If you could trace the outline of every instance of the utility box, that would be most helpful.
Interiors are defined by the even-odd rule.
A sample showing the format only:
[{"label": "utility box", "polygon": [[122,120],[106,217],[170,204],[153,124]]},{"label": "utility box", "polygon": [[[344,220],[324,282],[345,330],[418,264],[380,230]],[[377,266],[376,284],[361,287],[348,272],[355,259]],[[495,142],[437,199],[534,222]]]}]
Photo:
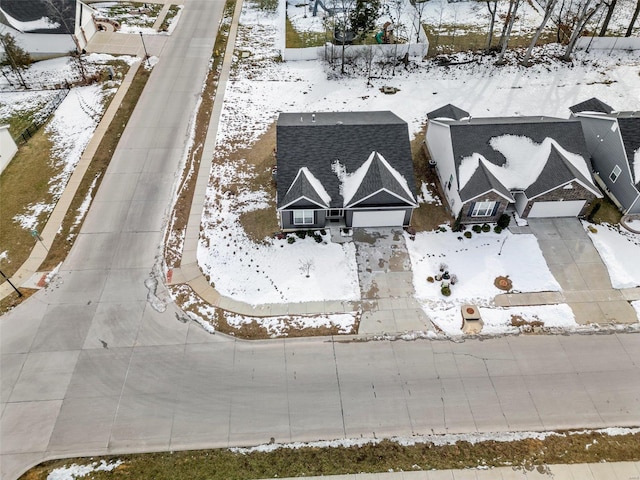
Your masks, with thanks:
[{"label": "utility box", "polygon": [[462,329],[463,333],[468,334],[479,334],[483,327],[483,322],[478,308],[473,305],[466,304],[461,306],[462,322]]}]

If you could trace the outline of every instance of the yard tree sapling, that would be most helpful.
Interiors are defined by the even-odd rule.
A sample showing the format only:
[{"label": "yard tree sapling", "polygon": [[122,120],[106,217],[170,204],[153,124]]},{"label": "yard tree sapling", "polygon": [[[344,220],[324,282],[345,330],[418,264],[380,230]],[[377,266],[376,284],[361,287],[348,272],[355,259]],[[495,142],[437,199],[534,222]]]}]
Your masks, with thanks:
[{"label": "yard tree sapling", "polygon": [[308,278],[310,277],[310,271],[314,269],[314,260],[312,259],[301,259],[299,268],[302,273],[305,274],[305,277]]},{"label": "yard tree sapling", "polygon": [[420,30],[423,29],[422,22],[422,18],[424,13],[425,7],[427,4],[428,0],[409,0],[413,8],[413,18],[414,28],[416,36],[416,43],[420,43]]},{"label": "yard tree sapling", "polygon": [[611,0],[607,6],[605,18],[600,30],[599,34],[600,38],[605,36],[616,5],[618,0]]}]

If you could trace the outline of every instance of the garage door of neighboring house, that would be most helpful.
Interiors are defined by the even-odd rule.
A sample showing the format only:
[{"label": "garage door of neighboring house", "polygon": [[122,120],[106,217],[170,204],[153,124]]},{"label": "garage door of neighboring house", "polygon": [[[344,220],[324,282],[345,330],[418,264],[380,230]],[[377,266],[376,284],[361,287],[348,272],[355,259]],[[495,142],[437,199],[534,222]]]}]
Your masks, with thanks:
[{"label": "garage door of neighboring house", "polygon": [[384,211],[380,211],[362,212],[364,211],[354,212],[352,220],[352,227],[373,227],[396,226],[402,226],[404,222],[405,212],[404,210],[386,210]]},{"label": "garage door of neighboring house", "polygon": [[586,202],[586,200],[575,200],[571,201],[557,201],[535,202],[528,215],[528,218],[555,217],[574,217],[579,214]]}]

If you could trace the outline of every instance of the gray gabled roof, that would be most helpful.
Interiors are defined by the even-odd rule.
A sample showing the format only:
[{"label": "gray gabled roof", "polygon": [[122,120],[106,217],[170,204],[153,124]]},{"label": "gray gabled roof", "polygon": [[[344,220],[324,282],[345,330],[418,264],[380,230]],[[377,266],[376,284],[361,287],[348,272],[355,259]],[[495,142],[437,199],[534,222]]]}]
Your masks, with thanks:
[{"label": "gray gabled roof", "polygon": [[[634,168],[634,155],[637,150],[640,149],[640,112],[624,112],[629,114],[628,115],[618,116],[618,121],[620,132],[628,162],[633,176],[635,171]],[[637,186],[640,186],[640,178],[634,178],[634,181]]]},{"label": "gray gabled roof", "polygon": [[[75,27],[76,0],[0,0],[0,10],[9,16],[21,22],[29,22],[47,18],[53,23],[59,24],[56,28],[40,28],[25,30],[20,30],[27,33],[73,34]],[[13,27],[3,14],[3,23]]]},{"label": "gray gabled roof", "polygon": [[[496,166],[503,166],[507,159],[498,151],[493,149],[490,143],[492,138],[508,135],[526,137],[539,144],[547,138],[553,139],[566,151],[583,156],[590,170],[590,157],[585,142],[581,125],[578,120],[568,120],[550,117],[499,117],[495,118],[474,118],[462,121],[445,121],[441,122],[449,125],[456,171],[459,179],[459,170],[462,160],[477,153]],[[547,162],[543,174],[527,188],[531,188],[538,182],[538,186],[532,192],[542,189],[549,190],[566,183],[566,162]],[[467,201],[475,197],[476,192],[487,191],[490,187],[496,190],[495,185],[488,181],[486,174],[475,173],[461,190],[461,201]],[[573,169],[582,181],[586,180],[577,170]],[[590,178],[585,185],[593,186],[593,182]]]},{"label": "gray gabled roof", "polygon": [[593,97],[585,101],[579,103],[570,107],[569,108],[572,113],[585,112],[597,112],[609,114],[613,111],[613,108],[595,97]]},{"label": "gray gabled roof", "polygon": [[527,198],[531,199],[568,183],[574,180],[577,180],[595,193],[600,193],[594,187],[592,181],[584,177],[562,153],[558,151],[556,147],[552,145],[548,159],[545,167],[537,179],[525,191]]},{"label": "gray gabled roof", "polygon": [[[347,173],[353,173],[365,163],[373,152],[377,152],[406,180],[412,195],[415,199],[415,185],[409,135],[407,123],[390,111],[376,112],[283,113],[279,115],[277,123],[277,207],[281,208],[286,205],[287,193],[301,168],[307,167],[311,173],[322,185],[331,199],[331,208],[343,208],[344,200],[340,192],[341,182],[332,167],[337,162],[345,168]],[[375,175],[379,176],[380,184],[389,190],[396,192],[397,188],[388,176],[383,171],[372,172],[369,179],[361,185],[362,189],[357,195],[372,193],[377,181]]]},{"label": "gray gabled roof", "polygon": [[511,202],[515,201],[511,193],[486,167],[482,161],[480,161],[479,166],[465,185],[459,192],[461,198],[463,202],[471,200],[490,191],[494,191],[503,196]]},{"label": "gray gabled roof", "polygon": [[300,200],[305,199],[317,205],[322,208],[328,208],[328,206],[319,193],[311,183],[302,169],[301,168],[282,201],[282,205],[290,205]]},{"label": "gray gabled roof", "polygon": [[379,152],[374,152],[372,160],[358,188],[352,198],[348,200],[348,206],[353,206],[365,200],[378,192],[385,190],[410,204],[415,204],[415,200],[409,194],[394,175],[387,164],[381,158]]},{"label": "gray gabled roof", "polygon": [[431,112],[427,113],[427,119],[445,118],[457,120],[471,116],[469,113],[451,104],[448,104]]}]

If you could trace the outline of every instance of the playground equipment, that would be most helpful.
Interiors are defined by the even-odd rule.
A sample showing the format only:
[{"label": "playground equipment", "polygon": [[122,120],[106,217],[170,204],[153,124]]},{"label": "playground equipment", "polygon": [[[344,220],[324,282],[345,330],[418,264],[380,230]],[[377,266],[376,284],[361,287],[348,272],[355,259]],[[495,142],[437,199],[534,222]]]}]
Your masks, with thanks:
[{"label": "playground equipment", "polygon": [[376,42],[379,44],[388,44],[395,43],[396,39],[394,33],[393,24],[387,20],[383,26],[381,31],[375,35]]},{"label": "playground equipment", "polygon": [[322,8],[327,14],[327,15],[331,17],[335,15],[336,9],[334,8],[330,8],[326,7],[322,0],[315,0],[313,9],[312,14],[313,18],[317,16],[317,13],[318,7]]}]

